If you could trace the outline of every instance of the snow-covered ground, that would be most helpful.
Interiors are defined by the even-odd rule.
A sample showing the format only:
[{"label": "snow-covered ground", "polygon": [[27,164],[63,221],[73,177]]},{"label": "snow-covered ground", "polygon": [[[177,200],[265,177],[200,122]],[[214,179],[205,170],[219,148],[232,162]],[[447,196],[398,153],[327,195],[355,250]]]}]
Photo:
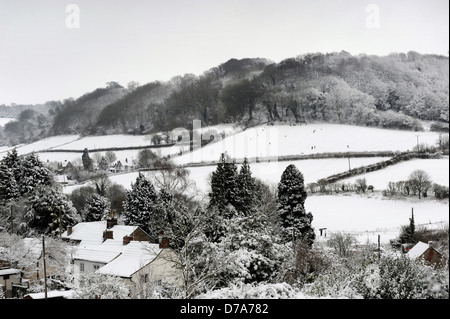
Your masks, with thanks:
[{"label": "snow-covered ground", "polygon": [[37,152],[43,150],[54,148],[71,142],[79,139],[79,135],[62,135],[60,136],[56,136],[43,139],[29,144],[19,145],[12,147],[7,147],[1,150],[0,157],[6,156],[6,152],[15,148],[19,155],[27,154],[33,152]]},{"label": "snow-covered ground", "polygon": [[431,132],[418,132],[394,130],[346,125],[332,124],[310,124],[298,126],[283,125],[271,126],[258,126],[225,138],[221,143],[213,143],[191,153],[180,156],[174,160],[180,164],[216,161],[220,158],[220,154],[225,152],[233,158],[238,159],[260,157],[271,157],[295,155],[306,155],[320,153],[336,152],[395,151],[405,151],[410,150],[417,145],[417,140],[421,143],[435,145],[439,137],[439,133]]},{"label": "snow-covered ground", "polygon": [[[33,143],[12,147],[0,146],[0,157],[4,156],[6,152],[16,148],[19,155],[27,154],[33,152],[37,153],[42,162],[72,162],[76,160],[81,160],[82,151],[86,148],[90,151],[91,158],[94,153],[91,151],[96,149],[117,148],[123,148],[149,146],[151,144],[149,135],[137,135],[115,134],[113,135],[80,137],[79,135],[64,135],[46,138]],[[197,133],[201,129],[202,134],[209,136],[213,135],[218,139],[222,133],[228,136],[242,131],[242,128],[233,124],[223,124],[214,126],[204,127],[196,130]],[[175,156],[181,153],[189,152],[189,140],[187,137],[182,141],[170,147],[151,148],[152,152],[161,157],[168,156]],[[115,151],[117,159],[121,161],[123,165],[137,159],[139,150],[125,150]],[[170,133],[175,140],[178,135],[183,135],[181,130],[174,130]],[[42,152],[46,150],[58,150],[58,152]],[[65,150],[77,151],[79,152],[60,152]],[[102,156],[106,152],[99,152]]]},{"label": "snow-covered ground", "polygon": [[356,176],[343,180],[342,182],[354,183],[356,179],[362,178],[366,178],[367,184],[373,185],[377,190],[386,189],[389,181],[390,182],[406,181],[411,172],[418,169],[423,170],[429,174],[432,182],[449,187],[449,157],[447,156],[441,159],[415,159],[399,163],[395,165],[387,167],[381,170],[368,173]]},{"label": "snow-covered ground", "polygon": [[442,227],[449,222],[449,201],[444,201],[440,202],[433,199],[424,199],[420,200],[412,198],[397,200],[384,198],[378,193],[370,193],[363,195],[324,195],[308,196],[305,203],[305,209],[313,214],[314,218],[312,224],[319,239],[319,228],[327,228],[328,237],[331,233],[342,231],[352,233],[356,236],[359,243],[363,244],[368,240],[373,243],[377,243],[377,237],[379,234],[381,243],[388,243],[390,239],[398,237],[401,225],[409,225],[409,220],[413,208],[416,227],[417,225],[426,224],[432,227]]},{"label": "snow-covered ground", "polygon": [[53,149],[64,150],[79,150],[83,151],[86,147],[90,150],[95,149],[107,148],[122,147],[129,147],[146,146],[150,145],[150,141],[146,135],[134,135],[114,134],[116,135],[94,136],[88,136],[53,148]]},{"label": "snow-covered ground", "polygon": [[[77,152],[36,152],[42,162],[63,162],[68,161],[73,162],[77,160],[81,160],[82,151]],[[113,151],[116,155],[116,161],[120,160],[123,165],[126,165],[127,162],[130,166],[132,160],[136,163],[140,149],[135,149],[133,150],[119,150]],[[153,148],[149,149],[157,155],[162,157],[168,155],[172,156],[186,149],[186,147],[182,146],[175,145],[170,147]],[[98,153],[102,156],[106,155],[104,151],[98,152],[91,152],[90,150],[89,154],[92,159],[94,154]]]}]

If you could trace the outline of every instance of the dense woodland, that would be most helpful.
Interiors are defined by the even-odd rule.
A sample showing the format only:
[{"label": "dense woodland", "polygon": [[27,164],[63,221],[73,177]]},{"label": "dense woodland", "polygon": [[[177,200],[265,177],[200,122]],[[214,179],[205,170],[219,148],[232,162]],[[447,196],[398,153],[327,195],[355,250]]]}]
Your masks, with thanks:
[{"label": "dense woodland", "polygon": [[51,101],[43,105],[21,106],[10,106],[0,105],[0,116],[15,117],[17,121],[6,124],[0,132],[1,144],[8,145],[29,142],[49,136],[63,134],[97,135],[118,133],[143,134],[158,131],[168,131],[178,127],[190,128],[194,119],[200,119],[203,126],[232,122],[237,122],[249,126],[270,121],[296,123],[327,122],[412,130],[422,130],[420,120],[432,121],[432,130],[448,131],[449,109],[449,57],[434,55],[423,55],[416,52],[397,53],[386,56],[353,55],[343,51],[339,53],[318,53],[289,58],[277,63],[264,59],[232,59],[197,76],[192,74],[177,76],[166,82],[157,81],[141,85],[132,81],[125,87],[113,81],[107,83],[105,88],[99,88],[76,99],[70,98],[63,101]]}]

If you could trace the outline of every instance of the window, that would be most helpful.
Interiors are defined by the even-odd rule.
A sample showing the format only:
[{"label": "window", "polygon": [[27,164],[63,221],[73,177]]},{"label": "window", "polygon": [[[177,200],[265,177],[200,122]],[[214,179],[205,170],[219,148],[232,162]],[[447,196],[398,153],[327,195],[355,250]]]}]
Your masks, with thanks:
[{"label": "window", "polygon": [[147,283],[148,281],[148,274],[145,274],[141,275],[141,283]]},{"label": "window", "polygon": [[80,263],[80,272],[84,272],[85,270],[84,263]]},{"label": "window", "polygon": [[99,265],[94,265],[93,267],[95,272],[97,270],[101,267]]}]

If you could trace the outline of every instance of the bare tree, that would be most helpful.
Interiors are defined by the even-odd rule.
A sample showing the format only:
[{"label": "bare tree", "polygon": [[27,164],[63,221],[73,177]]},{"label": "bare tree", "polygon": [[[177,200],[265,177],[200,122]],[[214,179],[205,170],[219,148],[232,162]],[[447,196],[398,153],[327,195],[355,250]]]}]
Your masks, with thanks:
[{"label": "bare tree", "polygon": [[366,178],[361,178],[363,179],[357,179],[355,183],[355,186],[358,192],[361,191],[364,193],[365,193],[368,187],[367,185]]},{"label": "bare tree", "polygon": [[356,243],[356,238],[352,235],[348,233],[342,232],[336,232],[338,233],[333,233],[330,237],[328,241],[328,245],[333,248],[340,257],[346,257],[350,256],[352,246]]},{"label": "bare tree", "polygon": [[105,153],[105,157],[107,160],[109,164],[111,164],[116,161],[117,157],[115,153],[112,151],[106,151]]},{"label": "bare tree", "polygon": [[414,193],[417,192],[420,200],[422,193],[425,198],[426,198],[428,189],[432,187],[432,182],[431,178],[429,174],[422,170],[414,170],[409,176],[408,180],[412,189]]},{"label": "bare tree", "polygon": [[197,196],[198,192],[196,188],[195,182],[190,179],[190,171],[182,167],[178,166],[171,161],[163,158],[164,159],[158,159],[153,162],[153,165],[156,170],[150,172],[149,175],[155,186],[155,187],[173,194],[182,194],[188,197],[192,197]]},{"label": "bare tree", "polygon": [[101,152],[93,152],[93,155],[92,156],[97,166],[99,165],[102,159],[102,157],[103,157]]}]

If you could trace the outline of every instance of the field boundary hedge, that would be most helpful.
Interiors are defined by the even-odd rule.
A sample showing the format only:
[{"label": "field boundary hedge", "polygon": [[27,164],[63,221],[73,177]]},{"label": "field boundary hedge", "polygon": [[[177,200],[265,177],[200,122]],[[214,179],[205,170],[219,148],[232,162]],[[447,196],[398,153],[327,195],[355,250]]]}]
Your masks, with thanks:
[{"label": "field boundary hedge", "polygon": [[328,183],[334,183],[341,180],[357,175],[365,174],[366,173],[376,171],[401,162],[419,158],[420,159],[437,159],[441,158],[441,153],[436,153],[432,154],[426,153],[409,152],[405,153],[402,153],[393,157],[388,160],[364,166],[357,168],[344,172],[332,175],[323,179],[325,181]]}]

